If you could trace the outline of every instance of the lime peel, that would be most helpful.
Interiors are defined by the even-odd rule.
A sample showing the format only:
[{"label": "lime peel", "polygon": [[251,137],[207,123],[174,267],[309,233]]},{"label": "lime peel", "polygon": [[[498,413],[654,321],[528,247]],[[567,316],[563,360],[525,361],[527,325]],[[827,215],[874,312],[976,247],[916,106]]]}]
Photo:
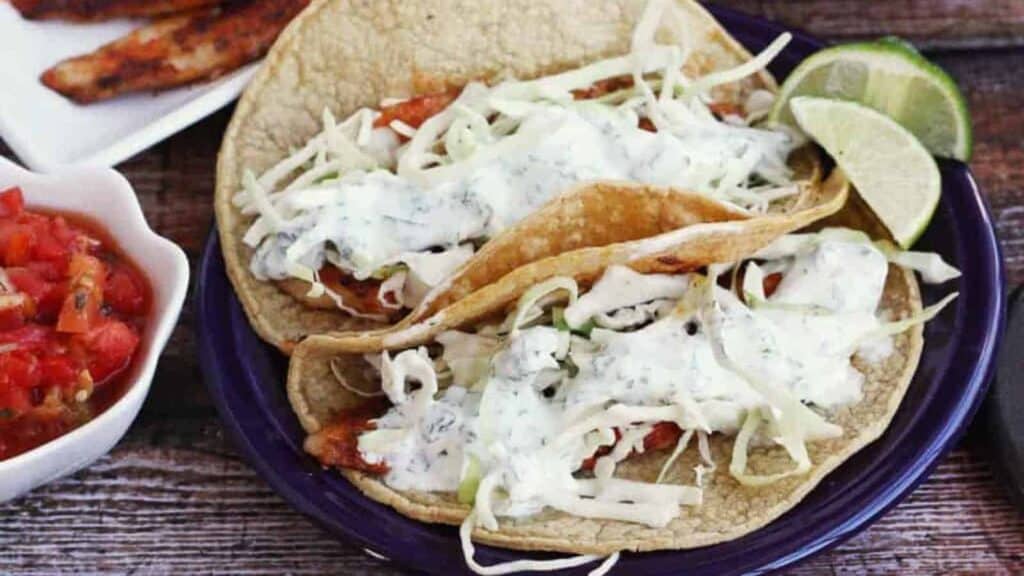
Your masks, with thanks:
[{"label": "lime peel", "polygon": [[769,122],[796,125],[788,103],[792,98],[802,96],[819,96],[859,102],[888,115],[916,135],[933,154],[967,161],[972,154],[973,140],[970,117],[966,101],[953,79],[941,68],[924,57],[904,41],[892,37],[877,41],[848,44],[825,49],[804,60],[785,81],[769,117]]},{"label": "lime peel", "polygon": [[904,248],[911,246],[926,228],[938,204],[941,193],[941,175],[934,158],[915,136],[889,117],[869,107],[854,102],[812,97],[795,97],[789,103],[799,127],[823,147],[835,160],[840,169],[847,175],[865,201],[891,233],[898,244]]}]

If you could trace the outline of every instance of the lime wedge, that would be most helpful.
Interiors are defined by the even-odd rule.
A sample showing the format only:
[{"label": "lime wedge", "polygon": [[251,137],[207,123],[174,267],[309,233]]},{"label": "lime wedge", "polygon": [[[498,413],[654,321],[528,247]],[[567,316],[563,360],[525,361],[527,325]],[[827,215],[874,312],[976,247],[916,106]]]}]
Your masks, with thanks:
[{"label": "lime wedge", "polygon": [[934,157],[912,133],[887,116],[869,107],[853,102],[812,97],[796,97],[791,100],[790,107],[799,127],[825,149],[834,159],[856,188],[860,195],[902,247],[907,248],[917,239],[927,226],[937,206],[941,192],[941,176]]},{"label": "lime wedge", "polygon": [[788,105],[789,100],[798,96],[818,96],[860,102],[888,115],[910,131],[935,155],[968,161],[972,150],[972,134],[970,117],[965,100],[955,83],[946,72],[920,55],[911,45],[899,39],[889,38],[878,41],[843,45],[822,50],[803,61],[785,81],[768,120],[794,126],[793,114]]}]

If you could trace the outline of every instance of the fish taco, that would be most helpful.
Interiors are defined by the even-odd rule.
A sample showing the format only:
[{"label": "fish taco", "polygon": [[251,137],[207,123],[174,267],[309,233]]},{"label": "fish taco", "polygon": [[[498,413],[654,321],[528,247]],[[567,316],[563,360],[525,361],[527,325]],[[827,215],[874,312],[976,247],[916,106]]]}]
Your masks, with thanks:
[{"label": "fish taco", "polygon": [[257,333],[286,352],[309,333],[415,323],[523,265],[567,251],[635,240],[701,222],[741,221],[790,210],[819,182],[818,156],[789,131],[759,126],[772,104],[777,86],[764,67],[790,40],[786,33],[753,58],[700,5],[691,1],[602,0],[583,3],[431,0],[417,3],[322,0],[314,3],[285,31],[240,102],[224,139],[218,165],[216,215],[228,273]]},{"label": "fish taco", "polygon": [[[311,336],[296,347],[289,368],[288,391],[293,406],[308,434],[305,449],[324,465],[337,468],[367,496],[419,521],[458,524],[467,565],[479,573],[556,569],[600,562],[594,573],[604,573],[624,551],[692,548],[736,538],[763,526],[795,505],[828,473],[883,432],[896,411],[918,364],[923,344],[922,326],[956,295],[924,308],[914,271],[926,282],[944,282],[960,274],[933,254],[902,251],[865,233],[885,233],[869,211],[846,201],[847,185],[837,170],[814,203],[788,214],[730,222],[705,223],[645,239],[569,252],[526,265],[418,323],[373,332]],[[516,549],[560,551],[580,557],[483,567],[474,560],[473,541]]]}]

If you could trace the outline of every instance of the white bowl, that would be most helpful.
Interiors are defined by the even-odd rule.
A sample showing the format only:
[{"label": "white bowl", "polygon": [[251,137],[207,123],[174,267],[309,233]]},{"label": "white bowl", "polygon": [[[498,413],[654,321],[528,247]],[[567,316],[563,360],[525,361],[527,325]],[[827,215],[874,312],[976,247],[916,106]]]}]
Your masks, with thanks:
[{"label": "white bowl", "polygon": [[148,393],[157,362],[181,311],[188,285],[189,267],[185,255],[179,247],[154,233],[147,224],[132,187],[118,172],[103,168],[77,168],[46,175],[30,173],[0,156],[0,191],[14,185],[22,188],[28,208],[46,208],[86,215],[103,225],[118,245],[143,272],[151,284],[153,300],[149,319],[143,334],[134,379],[128,383],[124,395],[114,405],[91,421],[67,434],[21,455],[0,462],[0,503],[12,499],[36,487],[77,471],[107,453],[123,436],[137,415]]}]

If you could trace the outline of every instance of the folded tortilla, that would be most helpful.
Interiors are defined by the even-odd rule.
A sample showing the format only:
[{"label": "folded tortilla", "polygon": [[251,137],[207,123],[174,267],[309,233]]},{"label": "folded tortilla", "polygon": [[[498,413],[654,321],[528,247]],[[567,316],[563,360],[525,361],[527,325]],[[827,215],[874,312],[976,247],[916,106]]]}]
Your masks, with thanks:
[{"label": "folded tortilla", "polygon": [[[351,387],[369,391],[379,387],[379,378],[363,360],[362,354],[408,348],[428,342],[443,330],[468,326],[506,311],[526,289],[554,276],[570,276],[586,286],[611,265],[622,264],[641,272],[676,272],[692,270],[717,262],[732,262],[747,257],[776,238],[831,216],[828,222],[874,232],[880,229],[872,214],[847,201],[848,187],[842,175],[835,172],[818,194],[804,198],[791,214],[729,222],[707,223],[645,239],[568,252],[526,265],[420,321],[370,333],[311,336],[297,346],[291,360],[288,382],[289,397],[303,427],[312,434],[340,414],[367,401],[339,384],[331,369],[333,360]],[[473,540],[509,548],[606,555],[619,550],[686,549],[734,539],[760,528],[793,507],[828,474],[851,455],[881,435],[895,413],[915,371],[924,343],[920,324],[894,337],[894,351],[884,363],[871,365],[854,358],[854,366],[865,375],[862,401],[830,414],[829,421],[844,428],[840,438],[809,443],[808,448],[813,467],[807,474],[788,477],[764,487],[744,487],[726,471],[734,438],[718,434],[711,436],[711,450],[720,470],[704,479],[704,501],[700,507],[682,507],[680,516],[663,529],[625,522],[587,519],[549,510],[530,518],[518,520],[502,518],[498,532],[475,528]],[[454,494],[394,490],[377,477],[348,469],[341,472],[366,495],[416,520],[459,525],[471,508],[458,503]],[[893,319],[910,317],[921,311],[921,297],[913,272],[890,265],[881,307]],[[670,451],[655,451],[630,457],[619,465],[615,477],[654,482]],[[771,474],[791,469],[791,460],[780,446],[751,448],[747,465],[754,474]],[[671,483],[694,484],[698,455],[690,449],[670,468]]]},{"label": "folded tortilla", "polygon": [[[526,79],[552,74],[628,51],[631,34],[647,0],[598,0],[580,3],[493,0],[354,3],[347,0],[322,0],[315,2],[284,31],[240,101],[223,140],[218,163],[215,211],[228,274],[257,334],[287,353],[304,336],[331,330],[364,329],[380,325],[341,312],[309,307],[274,283],[256,280],[247,267],[254,251],[241,240],[252,220],[230,202],[241,188],[244,170],[260,173],[290,154],[320,130],[320,118],[325,107],[342,119],[361,107],[375,107],[384,97],[410,97],[480,80],[489,81],[507,74]],[[746,218],[744,213],[704,199],[672,197],[674,193],[662,191],[631,206],[633,199],[617,201],[612,193],[584,191],[498,235],[471,260],[448,294],[438,294],[419,318],[531,261],[569,250],[631,240],[693,223]],[[691,0],[677,0],[691,53],[683,68],[692,78],[739,65],[751,57],[701,6]],[[740,104],[753,89],[776,90],[775,81],[763,71],[742,81],[714,88],[716,101]]]}]

